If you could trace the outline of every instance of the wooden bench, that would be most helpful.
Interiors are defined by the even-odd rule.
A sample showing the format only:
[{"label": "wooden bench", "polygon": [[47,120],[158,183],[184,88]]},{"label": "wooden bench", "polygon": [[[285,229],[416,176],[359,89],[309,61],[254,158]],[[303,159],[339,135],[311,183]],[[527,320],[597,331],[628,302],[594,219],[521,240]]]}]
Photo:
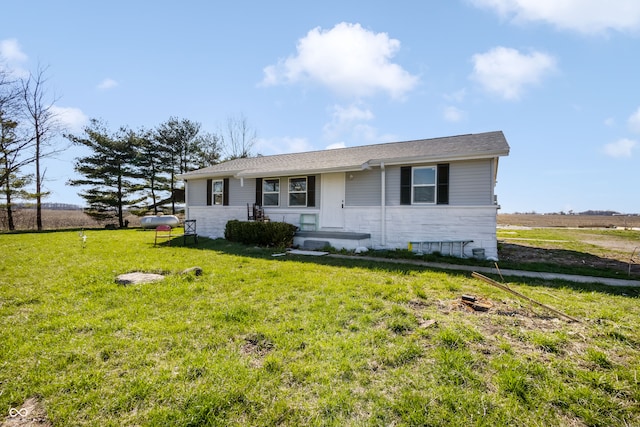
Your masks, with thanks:
[{"label": "wooden bench", "polygon": [[466,245],[473,242],[473,240],[431,240],[429,241],[413,241],[409,242],[408,247],[409,251],[415,252],[420,254],[427,253],[439,252],[444,255],[443,248],[448,250],[448,255],[453,256],[454,254],[454,247],[459,246],[459,256],[464,259],[464,250]]}]

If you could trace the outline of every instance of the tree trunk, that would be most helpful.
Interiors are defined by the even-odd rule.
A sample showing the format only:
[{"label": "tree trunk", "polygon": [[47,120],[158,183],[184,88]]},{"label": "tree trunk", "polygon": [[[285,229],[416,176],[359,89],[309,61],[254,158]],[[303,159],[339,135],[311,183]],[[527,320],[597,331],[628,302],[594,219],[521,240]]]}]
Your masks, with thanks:
[{"label": "tree trunk", "polygon": [[41,185],[40,160],[39,145],[38,141],[36,151],[37,152],[36,159],[36,216],[37,230],[41,232],[43,228],[42,219],[42,206]]},{"label": "tree trunk", "polygon": [[7,213],[8,227],[9,231],[14,231],[15,229],[12,206],[11,195],[11,187],[9,183],[9,179],[7,179],[6,190],[5,188],[6,200],[6,209]]},{"label": "tree trunk", "polygon": [[151,187],[152,185],[151,194],[154,211],[154,214],[157,214],[159,209],[158,208],[157,202],[157,198],[152,182]]},{"label": "tree trunk", "polygon": [[123,228],[124,226],[123,215],[123,199],[122,178],[122,174],[123,173],[119,172],[118,181],[118,189],[117,193],[118,201],[117,212],[118,210],[118,222],[119,228]]}]

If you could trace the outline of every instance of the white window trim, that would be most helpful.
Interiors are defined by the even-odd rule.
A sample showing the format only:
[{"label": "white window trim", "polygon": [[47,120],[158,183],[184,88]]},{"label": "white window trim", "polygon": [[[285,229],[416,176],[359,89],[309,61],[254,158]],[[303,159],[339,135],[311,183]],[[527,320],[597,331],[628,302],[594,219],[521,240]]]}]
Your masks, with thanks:
[{"label": "white window trim", "polygon": [[[413,166],[411,172],[411,201],[412,205],[433,205],[437,204],[437,171],[438,173],[437,166]],[[434,184],[414,184],[414,171],[420,169],[434,169]],[[433,202],[418,202],[414,200],[414,189],[417,187],[434,187],[434,198]]]},{"label": "white window trim", "polygon": [[[224,180],[212,180],[212,205],[223,205],[224,203]],[[220,185],[221,191],[217,192],[215,191],[216,183],[220,183]],[[216,203],[216,195],[220,195],[220,203]]]},{"label": "white window trim", "polygon": [[[262,206],[265,207],[279,207],[280,205],[280,188],[281,190],[280,182],[280,178],[263,178],[262,199]],[[275,205],[266,205],[264,202],[266,193],[267,194],[277,194],[278,196],[278,203]],[[264,186],[266,181],[277,181],[278,183],[278,191],[269,192],[265,191],[265,187]]]},{"label": "white window trim", "polygon": [[[288,195],[293,194],[305,194],[305,204],[303,205],[291,205],[291,199],[288,197],[288,207],[292,207],[296,208],[303,207],[307,207],[308,203],[308,180],[307,176],[299,176],[295,177],[289,177],[288,180],[288,185],[287,189],[288,191]],[[293,180],[294,179],[304,179],[305,183],[305,191],[292,191],[290,190],[291,180]]]}]

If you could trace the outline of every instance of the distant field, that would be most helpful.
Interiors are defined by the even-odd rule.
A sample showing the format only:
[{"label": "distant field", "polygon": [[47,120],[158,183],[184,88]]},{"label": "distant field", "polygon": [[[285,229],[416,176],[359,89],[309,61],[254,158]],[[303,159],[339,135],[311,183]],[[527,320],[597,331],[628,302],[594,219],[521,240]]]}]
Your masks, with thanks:
[{"label": "distant field", "polygon": [[[99,222],[94,220],[80,210],[42,210],[43,228],[47,230],[75,228],[99,228],[103,227],[108,223],[114,223],[117,221]],[[36,230],[36,213],[35,209],[19,209],[14,212],[14,221],[17,230]],[[0,214],[0,231],[4,231],[8,230],[8,226],[5,211]],[[140,226],[140,218],[133,215],[129,215],[125,218],[128,220],[131,227],[136,227]]]},{"label": "distant field", "polygon": [[[617,227],[640,228],[640,216],[599,216],[577,215],[553,215],[531,214],[499,214],[498,219],[498,226],[506,225],[536,227],[604,227],[608,228]],[[103,227],[106,223],[100,223],[92,219],[80,210],[43,210],[43,224],[45,229],[88,228]],[[34,209],[20,209],[15,212],[14,221],[18,230],[28,230],[36,228],[36,215]],[[131,227],[140,227],[140,218],[129,214],[127,218]],[[6,216],[3,211],[0,215],[0,230],[8,230]]]},{"label": "distant field", "polygon": [[618,216],[574,215],[560,215],[556,214],[552,215],[532,214],[498,214],[498,226],[511,225],[517,226],[540,227],[602,227],[611,228],[615,227],[632,228],[640,228],[640,216]]}]

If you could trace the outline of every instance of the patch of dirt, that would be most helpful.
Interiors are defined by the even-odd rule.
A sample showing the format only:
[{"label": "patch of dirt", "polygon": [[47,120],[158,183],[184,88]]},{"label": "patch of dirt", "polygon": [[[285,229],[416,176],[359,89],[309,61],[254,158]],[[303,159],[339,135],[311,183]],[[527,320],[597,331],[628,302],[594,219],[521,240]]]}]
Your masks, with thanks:
[{"label": "patch of dirt", "polygon": [[640,230],[640,216],[555,215],[523,214],[499,214],[498,219],[499,228],[508,229],[523,229],[553,227],[558,227],[570,229],[583,229],[579,234],[579,240],[583,243],[591,246],[589,253],[558,249],[563,244],[558,241],[546,241],[536,240],[529,242],[524,239],[510,240],[506,238],[501,240],[499,246],[499,259],[521,263],[552,263],[567,267],[586,266],[598,269],[616,270],[628,277],[631,262],[631,279],[640,279],[640,240],[619,238],[614,235],[605,235],[597,233],[590,233],[588,229],[627,229]]},{"label": "patch of dirt", "polygon": [[640,242],[623,239],[619,239],[603,236],[586,234],[580,241],[609,250],[620,252],[622,257],[632,253],[640,247]]},{"label": "patch of dirt", "polygon": [[[622,254],[617,258],[611,257],[603,257],[587,253],[560,249],[548,248],[537,246],[530,246],[523,243],[508,243],[501,241],[499,245],[499,260],[525,264],[530,263],[554,264],[567,267],[578,267],[578,266],[617,271],[623,276],[628,277],[631,251],[626,257]],[[631,278],[640,278],[640,265],[637,265],[640,259],[631,264]],[[599,241],[598,244],[603,244],[603,241]],[[535,243],[540,246],[540,241]],[[610,244],[616,244],[614,241]]]},{"label": "patch of dirt", "polygon": [[48,419],[44,406],[37,398],[33,397],[26,400],[20,408],[10,408],[8,417],[5,420],[1,425],[1,427],[52,427],[53,425]]},{"label": "patch of dirt", "polygon": [[241,352],[246,355],[251,357],[251,366],[258,368],[262,366],[263,358],[273,350],[274,346],[270,339],[269,339],[261,333],[251,333],[244,337],[245,343],[242,345]]}]

